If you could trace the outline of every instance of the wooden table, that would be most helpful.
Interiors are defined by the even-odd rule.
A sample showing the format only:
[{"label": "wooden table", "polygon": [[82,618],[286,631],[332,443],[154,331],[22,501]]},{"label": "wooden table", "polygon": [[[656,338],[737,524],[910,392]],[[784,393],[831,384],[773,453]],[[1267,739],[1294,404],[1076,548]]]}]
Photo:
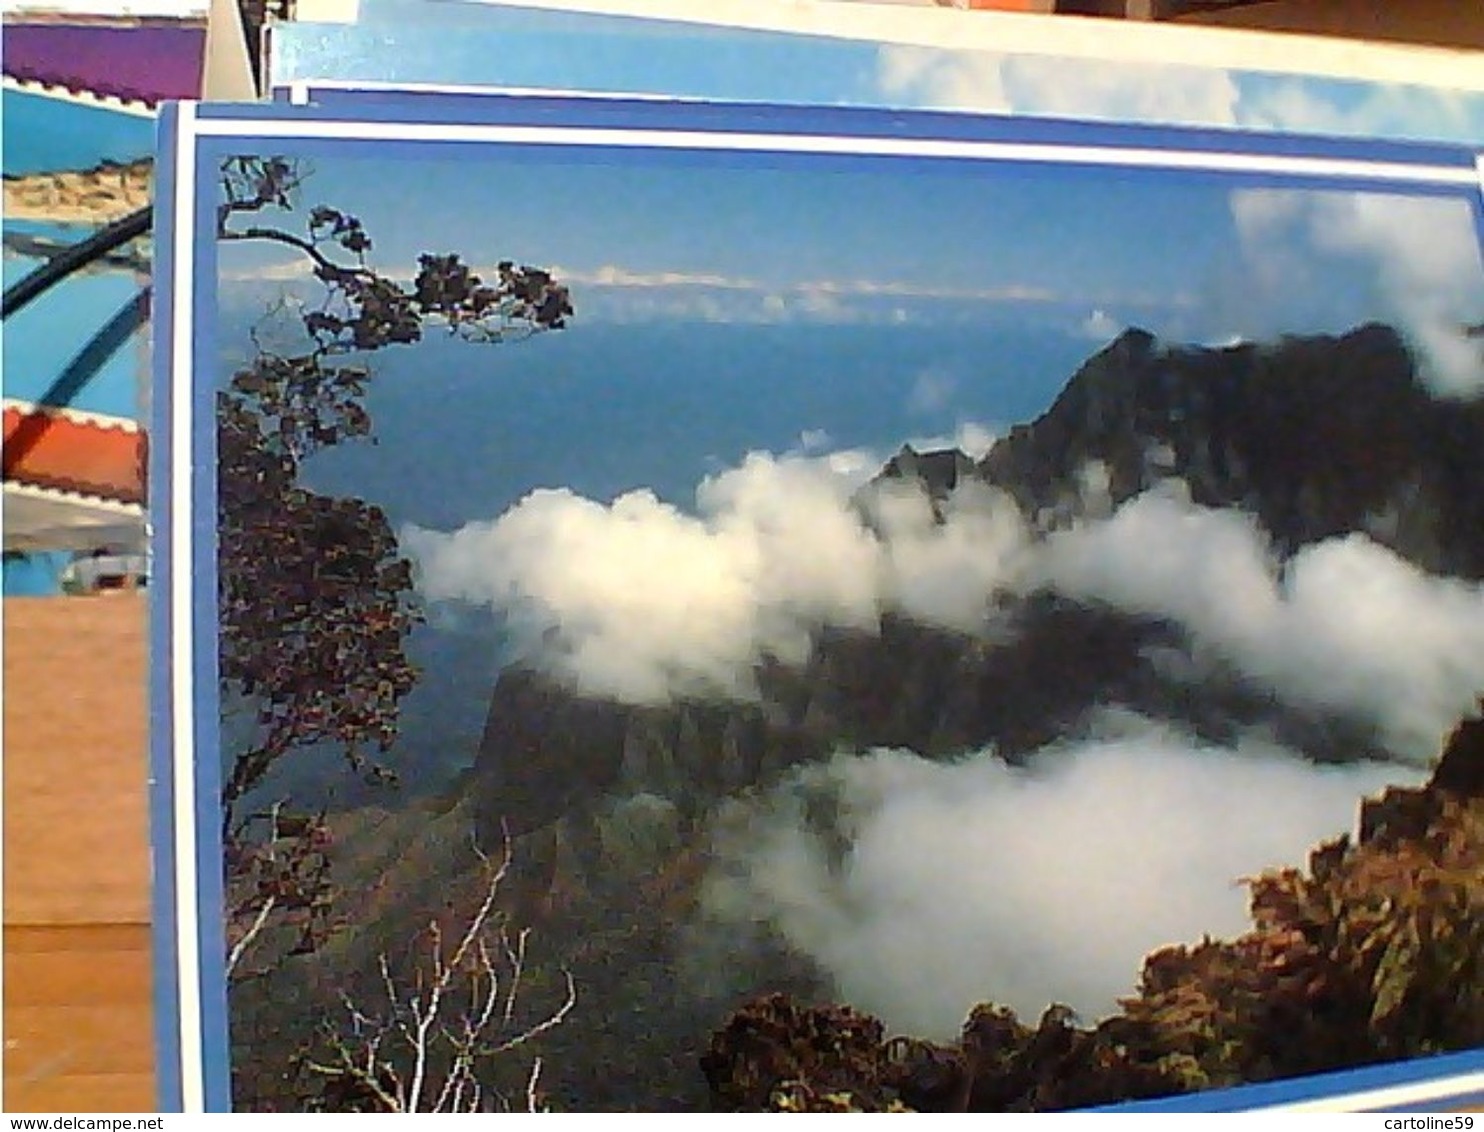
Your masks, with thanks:
[{"label": "wooden table", "polygon": [[11,1112],[146,1111],[154,1108],[147,792],[146,603],[141,593],[116,593],[94,597],[4,598],[4,941],[4,1110]]}]

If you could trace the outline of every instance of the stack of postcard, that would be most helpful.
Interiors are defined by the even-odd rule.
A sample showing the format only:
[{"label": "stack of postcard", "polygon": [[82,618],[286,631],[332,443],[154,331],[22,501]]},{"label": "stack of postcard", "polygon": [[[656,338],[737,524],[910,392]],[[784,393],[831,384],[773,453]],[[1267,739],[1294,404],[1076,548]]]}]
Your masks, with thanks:
[{"label": "stack of postcard", "polygon": [[718,2],[701,23],[680,0],[497,3],[361,0],[350,22],[280,23],[268,42],[270,102],[174,105],[164,118],[160,167],[158,389],[153,443],[156,813],[162,1105],[188,1111],[1360,1111],[1455,1108],[1484,1096],[1484,80],[1477,56],[1266,37],[1101,21],[799,0]]}]

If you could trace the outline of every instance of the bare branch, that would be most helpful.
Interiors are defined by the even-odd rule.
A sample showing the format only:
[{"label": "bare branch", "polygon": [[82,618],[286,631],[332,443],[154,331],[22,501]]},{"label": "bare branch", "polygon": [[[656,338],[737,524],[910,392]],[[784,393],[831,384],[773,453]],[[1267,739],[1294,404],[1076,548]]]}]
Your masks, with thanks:
[{"label": "bare branch", "polygon": [[[487,877],[480,900],[451,949],[446,946],[441,925],[435,919],[423,934],[426,943],[412,970],[399,978],[385,953],[377,960],[386,1013],[378,1018],[343,996],[350,1032],[327,1030],[328,1056],[305,1062],[307,1069],[380,1110],[399,1112],[479,1112],[491,1097],[506,1105],[499,1091],[479,1078],[487,1066],[533,1042],[563,1022],[576,1005],[576,985],[570,971],[562,970],[566,991],[558,1007],[531,1025],[518,1025],[518,994],[526,968],[529,930],[520,931],[512,944],[498,908],[499,893],[510,868],[511,854],[508,841],[498,864],[476,846]],[[525,1083],[526,1106],[539,1112],[540,1057],[536,1058]]]},{"label": "bare branch", "polygon": [[577,998],[574,978],[569,970],[564,968],[562,972],[566,987],[566,995],[560,1007],[545,1019],[494,1046],[486,1048],[485,1052],[489,1057],[510,1051],[535,1039],[562,1023],[575,1006]]},{"label": "bare branch", "polygon": [[526,1088],[527,1111],[533,1113],[542,1112],[544,1107],[540,1104],[538,1090],[539,1081],[542,1068],[542,1059],[538,1056],[533,1061]]},{"label": "bare branch", "polygon": [[267,950],[271,959],[313,948],[328,933],[331,889],[328,879],[329,859],[325,850],[329,836],[322,815],[290,814],[281,799],[264,812],[253,814],[224,830],[227,883],[227,976],[238,979],[264,974],[269,968],[263,964],[250,968],[245,962],[250,953],[264,949],[271,930],[276,944]]},{"label": "bare branch", "polygon": [[277,897],[270,896],[265,899],[247,930],[232,947],[226,962],[226,976],[229,980],[236,971],[245,952],[258,938],[267,924],[270,916],[277,907]]},{"label": "bare branch", "polygon": [[[219,676],[226,700],[250,705],[252,728],[231,753],[222,793],[229,975],[237,982],[321,946],[330,935],[337,894],[332,883],[327,816],[289,815],[280,801],[269,813],[242,818],[242,807],[295,752],[334,750],[354,773],[371,782],[390,782],[403,701],[418,681],[406,642],[423,617],[408,559],[385,511],[366,499],[321,494],[303,484],[302,462],[328,447],[375,437],[366,393],[374,372],[363,356],[420,341],[436,327],[469,342],[498,344],[565,327],[573,311],[569,290],[548,270],[507,260],[479,272],[458,253],[422,253],[408,270],[385,271],[374,264],[372,238],[357,215],[322,202],[300,210],[300,193],[313,171],[300,157],[237,153],[218,164],[217,239],[237,245],[266,243],[302,258],[303,279],[318,295],[287,289],[279,302],[293,322],[251,332],[248,359],[216,394],[218,598],[221,620]],[[526,937],[506,938],[496,895],[511,859],[509,834],[498,867],[476,846],[489,883],[470,920],[460,927],[432,925],[411,968],[403,972],[382,955],[378,970],[385,1013],[363,1010],[348,998],[325,1034],[326,1052],[307,1066],[345,1108],[472,1110],[504,1098],[475,1074],[520,1024],[517,1000],[526,983]]]}]

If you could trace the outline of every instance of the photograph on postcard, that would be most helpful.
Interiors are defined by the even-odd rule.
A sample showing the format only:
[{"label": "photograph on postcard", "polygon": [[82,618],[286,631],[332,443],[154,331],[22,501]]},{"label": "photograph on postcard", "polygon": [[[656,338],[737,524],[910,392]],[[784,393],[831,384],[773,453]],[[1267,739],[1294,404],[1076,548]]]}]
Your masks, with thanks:
[{"label": "photograph on postcard", "polygon": [[1320,38],[1114,21],[1086,21],[995,12],[886,10],[839,3],[753,2],[736,8],[643,0],[596,6],[589,0],[552,0],[535,7],[515,0],[429,4],[421,0],[365,0],[350,23],[284,21],[268,28],[269,88],[412,87],[530,89],[592,94],[652,94],[675,98],[937,110],[1339,136],[1475,143],[1484,138],[1484,81],[1476,62],[1460,51],[1332,41]]},{"label": "photograph on postcard", "polygon": [[[195,600],[211,625],[196,703],[219,796],[199,800],[203,873],[220,872],[221,901],[200,901],[204,964],[219,953],[226,990],[232,1105],[241,1110],[1056,1110],[1179,1096],[1220,1108],[1222,1089],[1484,1049],[1484,405],[1484,266],[1477,172],[1448,149],[1305,164],[1278,146],[1246,163],[1181,135],[1136,160],[1040,145],[1034,162],[954,143],[873,136],[879,115],[838,113],[826,138],[808,115],[777,110],[776,137],[725,144],[726,108],[688,110],[693,147],[650,144],[659,129],[605,146],[439,139],[383,122],[360,141],[238,123],[195,142],[195,261],[194,341],[209,544],[193,549]],[[665,125],[674,108],[633,106],[635,120]]]}]

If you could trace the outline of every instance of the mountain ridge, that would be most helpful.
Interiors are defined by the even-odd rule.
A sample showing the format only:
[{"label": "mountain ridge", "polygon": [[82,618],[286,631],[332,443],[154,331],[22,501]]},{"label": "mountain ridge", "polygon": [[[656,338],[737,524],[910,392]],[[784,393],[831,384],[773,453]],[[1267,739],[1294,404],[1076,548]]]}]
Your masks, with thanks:
[{"label": "mountain ridge", "polygon": [[[1164,623],[1034,592],[1005,612],[1010,646],[888,615],[874,632],[817,627],[813,653],[801,668],[762,661],[753,703],[697,698],[655,708],[584,696],[534,667],[509,668],[497,679],[472,781],[482,830],[540,828],[611,794],[659,794],[683,816],[699,816],[710,802],[844,747],[901,746],[938,758],[991,746],[1012,762],[1085,726],[1091,712],[1112,705],[1176,722],[1206,741],[1229,742],[1244,727],[1266,726],[1282,741],[1314,758],[1386,756],[1367,731],[1348,720],[1277,708],[1272,696],[1217,668],[1198,696],[1159,667],[1155,654],[1181,644],[1179,631]],[[937,506],[970,481],[1007,493],[1040,535],[1069,527],[1094,507],[1114,508],[1168,480],[1180,480],[1197,506],[1239,509],[1256,517],[1281,558],[1335,535],[1362,533],[1432,574],[1484,578],[1484,494],[1478,455],[1484,451],[1484,404],[1435,401],[1418,380],[1415,360],[1394,328],[1369,323],[1341,335],[1317,335],[1220,347],[1167,347],[1143,329],[1129,329],[1082,364],[1039,418],[1014,428],[977,461],[954,449],[921,452],[906,446],[887,461],[871,484],[915,482]],[[1102,467],[1102,501],[1089,501],[1087,468]]]}]

